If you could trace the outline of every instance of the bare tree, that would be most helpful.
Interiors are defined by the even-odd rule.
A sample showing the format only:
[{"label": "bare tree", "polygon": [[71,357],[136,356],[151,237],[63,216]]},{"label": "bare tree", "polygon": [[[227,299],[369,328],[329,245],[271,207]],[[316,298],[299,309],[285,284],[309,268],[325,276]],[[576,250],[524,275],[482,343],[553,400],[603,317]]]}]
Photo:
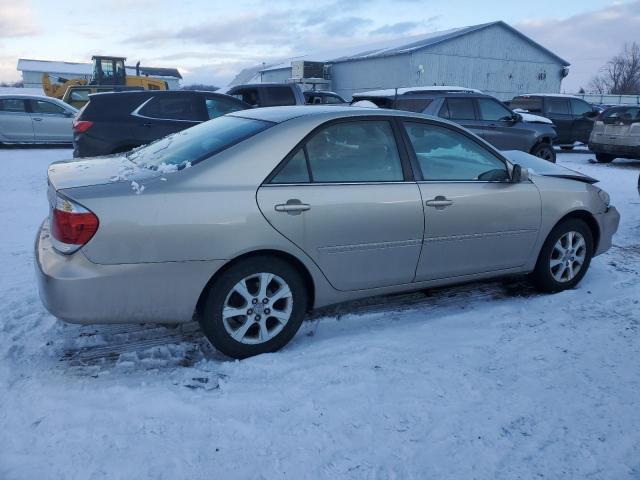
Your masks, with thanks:
[{"label": "bare tree", "polygon": [[593,78],[590,84],[590,88],[597,93],[602,94],[640,94],[640,45],[635,42],[625,45],[622,52],[611,59],[607,63],[602,69],[599,75]]}]

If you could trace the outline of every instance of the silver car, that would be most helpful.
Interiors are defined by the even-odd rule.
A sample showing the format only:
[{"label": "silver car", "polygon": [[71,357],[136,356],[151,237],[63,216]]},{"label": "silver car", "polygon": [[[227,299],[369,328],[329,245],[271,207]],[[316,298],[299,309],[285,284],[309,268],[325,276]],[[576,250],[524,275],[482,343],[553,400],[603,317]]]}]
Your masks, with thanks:
[{"label": "silver car", "polygon": [[589,149],[595,153],[597,161],[601,163],[608,163],[618,158],[640,159],[640,106],[617,106],[606,110],[598,116],[595,123],[589,139]]},{"label": "silver car", "polygon": [[197,318],[211,342],[226,355],[239,358],[280,349],[294,336],[308,310],[353,299],[528,272],[539,289],[552,292],[574,287],[584,277],[592,257],[609,249],[620,218],[605,192],[593,185],[596,180],[521,152],[501,153],[481,139],[451,122],[408,112],[351,107],[309,106],[267,108],[235,112],[170,136],[126,154],[52,164],[48,171],[50,214],[39,231],[35,247],[40,295],[49,312],[66,321],[85,323],[140,322],[187,322]]},{"label": "silver car", "polygon": [[57,99],[38,95],[23,95],[0,95],[0,144],[27,144],[40,143],[44,144],[71,143],[73,139],[72,123],[79,110]]}]

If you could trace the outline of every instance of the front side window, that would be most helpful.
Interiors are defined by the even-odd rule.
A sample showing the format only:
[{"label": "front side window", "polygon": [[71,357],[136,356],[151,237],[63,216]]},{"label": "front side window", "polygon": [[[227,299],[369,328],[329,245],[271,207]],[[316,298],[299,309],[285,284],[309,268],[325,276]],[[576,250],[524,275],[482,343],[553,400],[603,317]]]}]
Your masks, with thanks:
[{"label": "front side window", "polygon": [[26,111],[25,104],[24,100],[20,99],[0,99],[0,111],[5,112],[12,112],[21,113]]},{"label": "front side window", "polygon": [[487,121],[506,121],[512,119],[512,112],[498,102],[494,100],[486,98],[479,98],[478,103],[481,119]]},{"label": "front side window", "polygon": [[509,178],[505,163],[488,150],[459,132],[439,126],[413,122],[404,122],[405,127],[416,155],[424,180],[431,181],[503,181]]},{"label": "front side window", "polygon": [[291,88],[284,86],[282,87],[271,87],[263,89],[264,101],[263,106],[282,106],[295,105],[296,103],[295,97],[293,92]]},{"label": "front side window", "polygon": [[[273,180],[274,183],[291,183],[291,179],[305,179],[317,183],[370,182],[382,182],[403,181],[404,177],[400,158],[391,125],[386,121],[353,121],[333,124],[317,131],[278,174]],[[305,166],[304,159],[309,170],[307,176],[303,173]]]},{"label": "front side window", "polygon": [[563,114],[570,115],[569,104],[566,98],[554,97],[547,97],[547,114]]},{"label": "front side window", "polygon": [[475,112],[473,104],[473,99],[469,98],[447,98],[439,113],[439,117],[454,120],[475,120]]},{"label": "front side window", "polygon": [[574,115],[580,116],[593,112],[593,107],[586,102],[581,100],[572,98],[570,100],[572,111]]},{"label": "front side window", "polygon": [[33,113],[42,114],[63,114],[66,110],[60,106],[55,104],[51,102],[36,100],[38,101],[32,101],[32,107]]},{"label": "front side window", "polygon": [[200,120],[191,97],[157,96],[148,101],[139,112],[140,115],[151,118],[176,120],[195,121]]},{"label": "front side window", "polygon": [[248,89],[243,89],[232,91],[234,92],[229,94],[234,97],[247,103],[252,106],[259,106],[259,98],[257,89],[253,88]]},{"label": "front side window", "polygon": [[259,120],[228,116],[223,116],[170,135],[154,142],[145,147],[133,151],[128,155],[128,159],[141,166],[153,169],[163,166],[174,166],[181,169],[189,164],[194,164],[218,153],[270,127],[273,123]]},{"label": "front side window", "polygon": [[337,96],[331,95],[326,95],[324,98],[324,103],[329,104],[341,104],[345,103],[343,99]]},{"label": "front side window", "polygon": [[77,101],[88,102],[89,98],[89,90],[87,89],[77,89],[71,91],[69,97],[71,102],[72,101]]},{"label": "front side window", "polygon": [[513,110],[518,109],[525,110],[531,113],[542,113],[543,109],[542,98],[538,97],[516,97],[510,102],[510,106]]},{"label": "front side window", "polygon": [[208,116],[209,119],[218,118],[216,117],[222,116],[235,111],[242,110],[243,108],[242,106],[234,102],[231,102],[223,98],[217,97],[210,97],[205,99],[205,103]]},{"label": "front side window", "polygon": [[628,107],[617,107],[607,110],[603,115],[603,119],[604,123],[610,124],[621,123],[636,123],[640,121],[640,107],[635,107],[632,106]]}]

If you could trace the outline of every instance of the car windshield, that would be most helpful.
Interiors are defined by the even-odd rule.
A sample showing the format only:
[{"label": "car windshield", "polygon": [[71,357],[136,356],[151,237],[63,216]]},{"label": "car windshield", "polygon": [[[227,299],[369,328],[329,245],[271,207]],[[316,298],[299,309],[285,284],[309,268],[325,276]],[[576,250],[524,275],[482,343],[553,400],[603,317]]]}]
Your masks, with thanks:
[{"label": "car windshield", "polygon": [[274,125],[270,122],[237,117],[223,116],[173,134],[156,141],[146,146],[132,151],[127,155],[128,159],[141,166],[154,169],[179,169],[192,165],[226,149]]}]

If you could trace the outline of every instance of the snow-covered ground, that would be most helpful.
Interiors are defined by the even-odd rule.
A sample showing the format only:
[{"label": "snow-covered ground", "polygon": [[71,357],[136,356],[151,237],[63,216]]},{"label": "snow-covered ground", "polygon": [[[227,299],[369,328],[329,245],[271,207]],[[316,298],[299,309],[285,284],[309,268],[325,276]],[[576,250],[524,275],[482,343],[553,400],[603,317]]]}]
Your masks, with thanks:
[{"label": "snow-covered ground", "polygon": [[494,282],[372,300],[315,315],[283,352],[231,362],[211,350],[195,328],[174,329],[150,326],[86,327],[64,324],[49,316],[39,301],[33,274],[32,245],[39,222],[47,214],[45,167],[52,161],[71,156],[68,149],[0,149],[0,479],[300,479],[304,478],[447,479],[640,479],[640,198],[636,185],[640,162],[618,161],[610,165],[591,164],[588,152],[558,154],[559,163],[599,178],[623,216],[612,250],[594,260],[588,274],[578,289],[550,296],[538,295],[520,281]]}]

